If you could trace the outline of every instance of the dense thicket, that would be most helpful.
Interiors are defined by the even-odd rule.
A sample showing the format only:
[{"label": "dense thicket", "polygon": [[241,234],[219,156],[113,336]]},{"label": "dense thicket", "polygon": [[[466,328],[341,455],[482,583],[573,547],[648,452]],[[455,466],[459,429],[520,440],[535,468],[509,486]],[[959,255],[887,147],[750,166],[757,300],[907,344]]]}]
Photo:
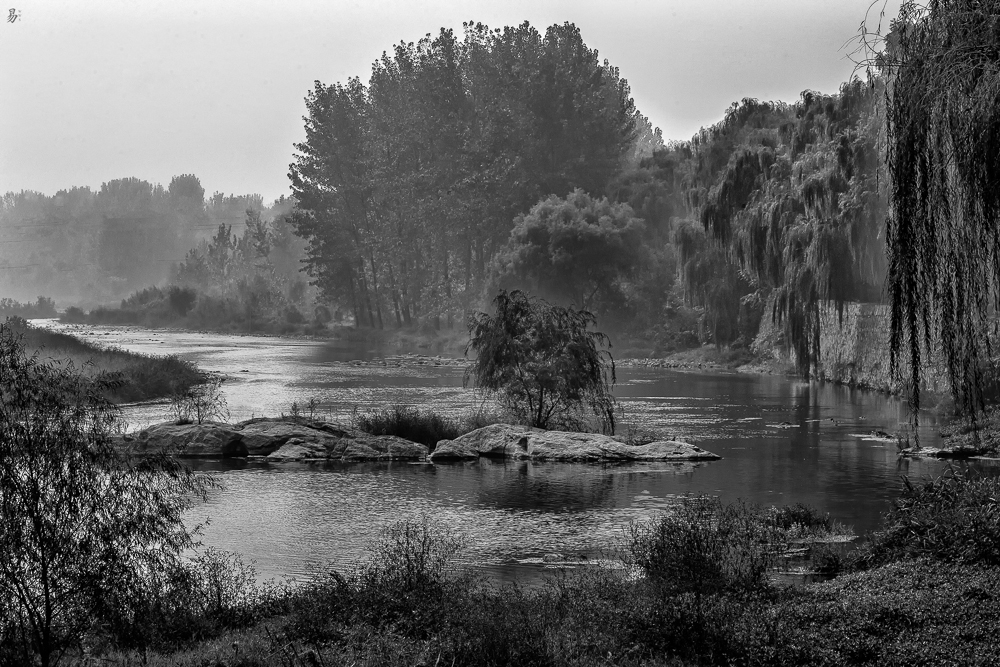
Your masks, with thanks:
[{"label": "dense thicket", "polygon": [[413,44],[401,43],[375,63],[367,86],[357,78],[330,86],[318,82],[307,98],[306,140],[296,146],[298,153],[289,173],[298,207],[291,220],[299,234],[309,240],[308,268],[328,298],[349,304],[358,323],[379,327],[453,318],[471,307],[486,280],[489,262],[509,236],[513,218],[547,195],[565,196],[576,188],[599,194],[635,151],[639,129],[649,127],[635,110],[626,80],[583,41],[578,29],[570,24],[551,26],[543,35],[526,23],[498,30],[467,23],[462,41],[449,29]]}]

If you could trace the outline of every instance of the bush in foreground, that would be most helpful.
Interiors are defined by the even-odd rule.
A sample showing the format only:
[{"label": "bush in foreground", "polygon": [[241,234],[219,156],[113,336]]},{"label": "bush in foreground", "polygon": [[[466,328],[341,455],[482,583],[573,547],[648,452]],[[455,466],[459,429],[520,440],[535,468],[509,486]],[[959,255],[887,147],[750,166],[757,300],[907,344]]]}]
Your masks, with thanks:
[{"label": "bush in foreground", "polygon": [[36,655],[43,667],[57,664],[68,650],[80,645],[102,619],[116,617],[134,624],[138,611],[133,602],[143,596],[150,578],[177,566],[181,553],[193,545],[192,536],[182,521],[183,510],[206,489],[210,481],[161,456],[134,461],[112,444],[112,435],[119,426],[118,413],[103,395],[117,382],[108,376],[84,377],[71,365],[45,362],[26,352],[22,336],[7,324],[0,325],[0,435],[0,540],[5,554],[0,560],[0,658],[14,664],[34,664]]},{"label": "bush in foreground", "polygon": [[882,529],[873,534],[856,558],[856,568],[867,568],[904,559],[924,557],[954,563],[1000,566],[1000,480],[969,469],[950,468],[939,477],[915,483],[905,477],[903,491],[884,518]]}]

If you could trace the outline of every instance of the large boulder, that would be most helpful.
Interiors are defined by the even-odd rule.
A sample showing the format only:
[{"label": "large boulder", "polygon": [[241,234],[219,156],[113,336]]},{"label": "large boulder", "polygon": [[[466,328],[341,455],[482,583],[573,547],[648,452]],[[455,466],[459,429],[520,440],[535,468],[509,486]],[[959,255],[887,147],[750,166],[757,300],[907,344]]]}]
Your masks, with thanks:
[{"label": "large boulder", "polygon": [[470,432],[455,439],[449,447],[456,450],[476,451],[480,456],[500,458],[511,458],[518,459],[527,458],[527,435],[534,430],[526,427],[503,424],[493,424]]},{"label": "large boulder", "polygon": [[282,462],[299,461],[309,459],[326,459],[327,451],[324,446],[301,440],[297,438],[292,438],[275,451],[270,453],[267,457],[268,462]]},{"label": "large boulder", "polygon": [[326,447],[332,447],[336,442],[345,437],[353,437],[356,432],[334,425],[321,422],[289,421],[266,419],[256,419],[238,424],[234,427],[242,434],[244,443],[250,456],[268,456],[293,439]]},{"label": "large boulder", "polygon": [[603,434],[552,431],[500,424],[496,424],[473,431],[454,440],[441,440],[429,458],[433,461],[466,460],[477,456],[546,461],[683,461],[712,460],[722,458],[693,444],[676,441],[657,441],[639,446],[631,446]]},{"label": "large boulder", "polygon": [[528,435],[527,451],[530,458],[534,460],[561,461],[591,461],[628,460],[627,448],[625,444],[610,437],[601,434],[552,431],[544,431]]},{"label": "large boulder", "polygon": [[248,452],[241,433],[228,425],[216,423],[186,424],[168,422],[148,427],[127,439],[126,443],[139,453],[156,452],[165,452],[181,457],[214,457],[233,458],[246,457]]},{"label": "large boulder", "polygon": [[272,462],[297,461],[307,459],[350,461],[379,460],[424,460],[429,449],[424,445],[393,436],[374,436],[357,430],[323,422],[287,421],[259,419],[232,426],[214,423],[181,425],[170,423],[153,426],[126,440],[137,452],[166,451],[181,457],[232,457],[265,456]]},{"label": "large boulder", "polygon": [[358,432],[354,437],[341,439],[336,448],[328,452],[328,458],[346,461],[388,460],[423,460],[427,458],[429,448],[425,445],[394,436],[375,436]]},{"label": "large boulder", "polygon": [[431,462],[441,461],[476,460],[480,455],[478,450],[468,441],[456,440],[445,440],[438,441],[434,450],[428,457]]}]

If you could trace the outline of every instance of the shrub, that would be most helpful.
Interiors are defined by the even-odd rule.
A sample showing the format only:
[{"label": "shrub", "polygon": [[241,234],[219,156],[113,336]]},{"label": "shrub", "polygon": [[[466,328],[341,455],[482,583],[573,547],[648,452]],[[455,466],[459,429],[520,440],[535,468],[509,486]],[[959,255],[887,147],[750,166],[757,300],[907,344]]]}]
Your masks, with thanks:
[{"label": "shrub", "polygon": [[186,287],[180,287],[172,284],[167,291],[167,296],[170,307],[174,314],[180,317],[184,317],[194,306],[197,300],[197,291],[192,288]]},{"label": "shrub", "polygon": [[0,564],[0,631],[8,650],[37,658],[44,667],[58,663],[68,648],[80,645],[88,632],[100,619],[124,613],[142,593],[150,577],[177,565],[180,553],[192,545],[191,535],[182,520],[183,512],[196,497],[203,496],[209,482],[163,456],[132,461],[112,443],[112,434],[120,425],[118,413],[101,392],[107,379],[82,377],[72,366],[44,363],[26,354],[22,340],[8,325],[0,325],[0,371],[4,391],[0,393],[0,541],[5,552]]},{"label": "shrub", "polygon": [[354,421],[357,428],[373,435],[393,435],[434,448],[439,440],[456,438],[460,435],[458,425],[453,421],[431,412],[422,412],[411,407],[398,405],[387,409],[373,411],[366,414],[354,416]]},{"label": "shrub", "polygon": [[767,519],[778,528],[789,533],[829,532],[833,527],[830,517],[826,515],[820,515],[817,510],[802,503],[797,503],[793,505],[778,507],[772,507]]},{"label": "shrub", "polygon": [[884,518],[884,527],[873,534],[855,556],[855,566],[864,568],[904,559],[923,557],[964,564],[1000,565],[1000,480],[969,469],[964,471],[949,467],[941,476],[915,484],[908,478],[903,479],[903,491]]},{"label": "shrub", "polygon": [[768,572],[773,566],[780,546],[783,542],[781,532],[763,517],[759,509],[740,503],[724,504],[716,498],[702,497],[685,497],[675,510],[647,523],[634,523],[630,525],[624,547],[624,561],[636,568],[661,591],[670,595],[693,593],[699,595],[729,593],[751,593],[763,591],[769,587]]},{"label": "shrub", "polygon": [[69,306],[64,312],[64,314],[60,317],[60,321],[70,323],[87,323],[87,315],[82,309],[76,306]]},{"label": "shrub", "polygon": [[171,398],[170,411],[175,420],[180,423],[194,423],[201,424],[206,421],[228,419],[229,414],[225,397],[221,388],[225,378],[215,376],[203,384],[192,386],[185,390],[175,392]]}]

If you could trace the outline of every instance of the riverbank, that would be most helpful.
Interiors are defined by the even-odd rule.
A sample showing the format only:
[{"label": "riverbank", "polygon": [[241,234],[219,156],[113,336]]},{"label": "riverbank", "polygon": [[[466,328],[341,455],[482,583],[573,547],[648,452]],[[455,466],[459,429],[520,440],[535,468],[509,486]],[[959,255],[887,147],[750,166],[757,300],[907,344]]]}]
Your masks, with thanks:
[{"label": "riverbank", "polygon": [[68,334],[31,326],[24,319],[12,318],[7,323],[14,333],[23,337],[26,350],[30,353],[37,353],[40,359],[65,364],[71,364],[84,377],[93,378],[104,373],[118,383],[106,397],[115,402],[120,403],[144,401],[168,397],[178,392],[183,392],[204,381],[203,375],[193,364],[179,359],[175,356],[159,356],[140,354],[112,347],[102,347]]},{"label": "riverbank", "polygon": [[[905,487],[880,529],[853,553],[831,547],[829,521],[801,506],[764,510],[741,504],[725,505],[703,498],[687,499],[674,512],[629,528],[618,551],[599,564],[571,563],[555,570],[546,585],[495,585],[454,564],[463,547],[462,536],[431,520],[393,524],[369,547],[370,559],[352,572],[325,571],[303,586],[256,584],[253,569],[236,556],[213,552],[196,561],[189,591],[163,590],[150,600],[154,615],[142,628],[109,626],[117,634],[98,644],[90,656],[120,665],[382,665],[547,665],[552,667],[733,665],[770,666],[992,665],[1000,661],[1000,645],[994,631],[1000,616],[998,557],[997,481],[953,474]],[[808,553],[808,567],[834,576],[828,581],[797,587],[783,585],[771,576],[779,555],[795,544]]]}]

